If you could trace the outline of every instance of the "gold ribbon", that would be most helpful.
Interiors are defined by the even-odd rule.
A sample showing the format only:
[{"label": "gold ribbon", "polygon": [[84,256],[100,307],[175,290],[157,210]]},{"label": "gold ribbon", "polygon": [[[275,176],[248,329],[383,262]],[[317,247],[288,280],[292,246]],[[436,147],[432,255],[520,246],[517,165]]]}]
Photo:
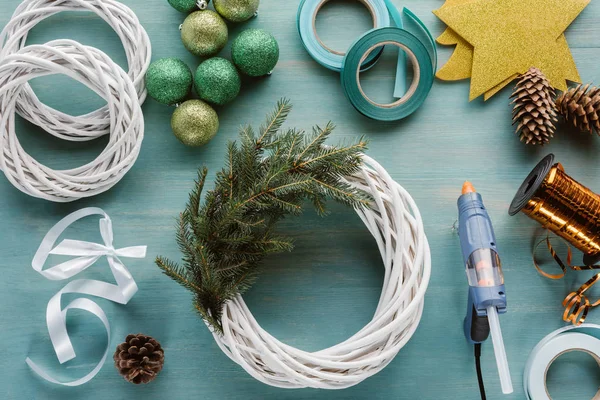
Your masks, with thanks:
[{"label": "gold ribbon", "polygon": [[[551,243],[549,231],[545,239],[538,241],[534,247],[533,252],[533,262],[536,269],[541,275],[547,278],[555,280],[563,278],[566,274],[568,269],[576,271],[596,270],[600,269],[600,265],[592,265],[580,266],[572,265],[572,252],[571,247],[567,242],[567,255],[566,262],[563,261],[554,248]],[[563,320],[577,326],[583,324],[591,308],[596,307],[600,305],[600,298],[592,303],[585,294],[586,292],[600,280],[600,273],[597,273],[575,291],[568,294],[563,301],[562,304],[565,309],[563,316]],[[538,247],[545,242],[552,257],[561,269],[562,273],[555,274],[547,273],[541,268],[536,256]]]}]

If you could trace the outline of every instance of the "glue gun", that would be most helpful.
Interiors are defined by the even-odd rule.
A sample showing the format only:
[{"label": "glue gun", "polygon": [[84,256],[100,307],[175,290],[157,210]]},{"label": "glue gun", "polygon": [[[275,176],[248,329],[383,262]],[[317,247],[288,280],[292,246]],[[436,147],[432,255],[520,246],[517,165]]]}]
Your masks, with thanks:
[{"label": "glue gun", "polygon": [[506,313],[506,297],[501,264],[496,245],[496,241],[491,221],[483,202],[481,195],[476,192],[471,183],[466,182],[463,186],[462,194],[458,200],[459,220],[459,234],[463,258],[466,266],[466,271],[469,287],[467,312],[464,322],[464,334],[469,342],[476,345],[476,350],[492,333],[492,340],[503,393],[508,394],[513,391],[498,315]]}]

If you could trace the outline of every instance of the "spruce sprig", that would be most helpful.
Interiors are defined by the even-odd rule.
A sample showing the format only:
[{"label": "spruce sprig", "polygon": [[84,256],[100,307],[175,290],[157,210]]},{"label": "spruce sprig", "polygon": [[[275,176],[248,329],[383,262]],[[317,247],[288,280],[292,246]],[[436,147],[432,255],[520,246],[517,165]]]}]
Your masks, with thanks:
[{"label": "spruce sprig", "polygon": [[207,192],[202,203],[201,198],[208,172],[206,168],[200,170],[186,208],[179,216],[176,239],[183,256],[181,265],[159,256],[155,263],[167,275],[194,294],[194,305],[203,318],[218,331],[222,331],[221,321],[222,309],[225,302],[248,289],[256,279],[261,261],[268,255],[292,250],[292,241],[275,233],[276,223],[288,215],[301,215],[305,200],[310,200],[320,215],[325,215],[327,198],[355,207],[367,206],[370,199],[367,194],[350,186],[342,177],[358,172],[362,164],[361,154],[368,143],[363,139],[349,145],[331,146],[324,145],[334,128],[330,122],[323,128],[315,127],[310,135],[294,129],[281,129],[291,109],[290,102],[282,99],[257,134],[249,125],[241,130],[239,142],[229,142],[224,168],[216,176],[214,189]]}]

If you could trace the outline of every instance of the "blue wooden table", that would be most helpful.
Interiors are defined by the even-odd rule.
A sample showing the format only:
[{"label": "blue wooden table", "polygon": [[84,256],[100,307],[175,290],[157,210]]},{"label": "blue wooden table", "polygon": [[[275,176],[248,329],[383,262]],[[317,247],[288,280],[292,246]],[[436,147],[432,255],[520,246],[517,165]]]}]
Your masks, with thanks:
[{"label": "blue wooden table", "polygon": [[[308,56],[300,42],[295,26],[297,1],[262,0],[258,19],[230,28],[231,38],[247,27],[261,27],[273,32],[281,46],[281,61],[271,78],[244,82],[241,96],[232,104],[218,110],[222,127],[217,137],[204,148],[195,149],[183,147],[170,133],[170,108],[148,100],[144,106],[147,130],[140,158],[124,180],[105,195],[61,206],[25,196],[0,177],[0,340],[0,398],[11,399],[478,399],[472,350],[462,334],[467,288],[457,237],[451,228],[456,219],[456,201],[462,182],[469,178],[483,195],[494,222],[505,273],[510,310],[501,320],[516,393],[502,396],[490,342],[483,347],[483,368],[489,399],[523,398],[522,372],[530,350],[542,337],[561,326],[561,297],[588,278],[589,273],[570,273],[564,281],[549,281],[537,274],[531,263],[531,243],[538,227],[524,216],[508,217],[507,208],[521,180],[543,155],[553,151],[572,176],[598,191],[600,138],[580,134],[568,128],[561,128],[550,145],[542,149],[523,146],[512,132],[508,88],[488,101],[468,101],[468,83],[436,83],[426,103],[411,117],[398,123],[378,123],[358,115],[344,97],[338,75],[319,66]],[[337,124],[335,139],[350,139],[364,134],[371,140],[369,152],[412,194],[421,210],[432,250],[433,272],[421,324],[415,336],[384,371],[353,388],[335,392],[311,390],[286,391],[261,385],[223,355],[191,305],[191,295],[161,274],[152,261],[156,254],[179,258],[174,238],[175,217],[184,206],[198,167],[208,165],[212,176],[221,165],[226,142],[236,137],[239,124],[259,124],[280,97],[289,97],[296,106],[287,125],[306,128],[332,120]],[[375,243],[353,211],[333,204],[331,217],[323,220],[310,211],[302,217],[287,220],[281,229],[295,239],[295,252],[268,259],[263,276],[245,297],[255,316],[267,330],[286,343],[307,350],[316,350],[343,341],[368,322],[376,306],[383,275]],[[114,220],[116,246],[148,245],[149,256],[144,260],[126,260],[141,290],[126,307],[98,299],[112,323],[112,348],[129,333],[143,332],[159,339],[166,349],[166,368],[154,383],[138,388],[122,380],[109,361],[92,383],[72,389],[45,383],[31,372],[23,360],[29,356],[65,380],[84,376],[99,359],[107,342],[100,321],[82,311],[69,314],[69,331],[79,357],[59,366],[51,348],[44,317],[47,302],[65,283],[47,281],[31,269],[32,256],[47,230],[66,214],[86,206],[102,206]],[[125,57],[118,38],[99,18],[90,15],[65,13],[47,20],[32,31],[30,44],[66,37],[99,47],[125,67]],[[150,34],[154,58],[181,57],[193,68],[200,62],[187,52],[180,41],[178,27],[184,17],[162,0],[126,0]],[[71,168],[93,159],[107,142],[67,143],[53,138],[22,120],[16,129],[25,149],[52,168]],[[600,371],[590,356],[574,354],[562,357],[549,371],[550,393],[557,399],[591,399],[600,381]],[[566,34],[584,82],[600,81],[600,2],[593,1]],[[370,18],[359,3],[338,1],[325,7],[316,25],[325,41],[341,50],[370,25]],[[69,113],[82,113],[97,108],[103,101],[63,76],[55,76],[31,82],[42,100]],[[363,79],[367,92],[380,101],[391,99],[395,55],[391,52]],[[430,12],[443,4],[440,0],[419,0],[406,3],[437,35],[445,28]],[[68,237],[100,241],[95,217],[70,229]],[[81,276],[107,280],[111,273],[102,261]],[[18,3],[14,0],[0,0],[2,27]],[[600,323],[600,311],[591,313],[589,321]],[[441,49],[441,62],[447,59],[452,49]]]}]

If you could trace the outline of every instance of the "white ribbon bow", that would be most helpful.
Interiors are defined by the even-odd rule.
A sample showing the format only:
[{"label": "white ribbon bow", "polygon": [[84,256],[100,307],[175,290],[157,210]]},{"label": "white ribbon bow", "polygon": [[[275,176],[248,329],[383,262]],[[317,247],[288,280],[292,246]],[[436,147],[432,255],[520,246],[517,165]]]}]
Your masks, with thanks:
[{"label": "white ribbon bow", "polygon": [[[119,258],[144,258],[146,254],[146,246],[140,246],[114,249],[112,223],[109,216],[100,208],[86,208],[75,212],[62,219],[47,233],[34,257],[32,264],[33,269],[50,280],[67,280],[91,266],[102,257],[106,256],[117,285],[95,280],[81,279],[71,281],[50,299],[47,307],[46,318],[49,334],[58,360],[62,364],[76,357],[66,326],[66,315],[69,309],[81,309],[96,315],[104,324],[107,335],[107,347],[101,360],[91,372],[83,378],[70,382],[60,382],[53,378],[27,357],[26,362],[35,372],[48,381],[66,386],[77,386],[88,382],[99,372],[107,358],[110,346],[110,325],[105,313],[94,301],[84,298],[80,298],[73,301],[62,310],[61,305],[61,295],[68,293],[76,293],[103,298],[121,304],[127,304],[138,289],[133,277]],[[100,231],[104,244],[65,239],[58,246],[53,247],[64,230],[76,221],[90,215],[100,215],[104,217],[99,220]],[[77,257],[45,270],[41,270],[50,254]]]}]

